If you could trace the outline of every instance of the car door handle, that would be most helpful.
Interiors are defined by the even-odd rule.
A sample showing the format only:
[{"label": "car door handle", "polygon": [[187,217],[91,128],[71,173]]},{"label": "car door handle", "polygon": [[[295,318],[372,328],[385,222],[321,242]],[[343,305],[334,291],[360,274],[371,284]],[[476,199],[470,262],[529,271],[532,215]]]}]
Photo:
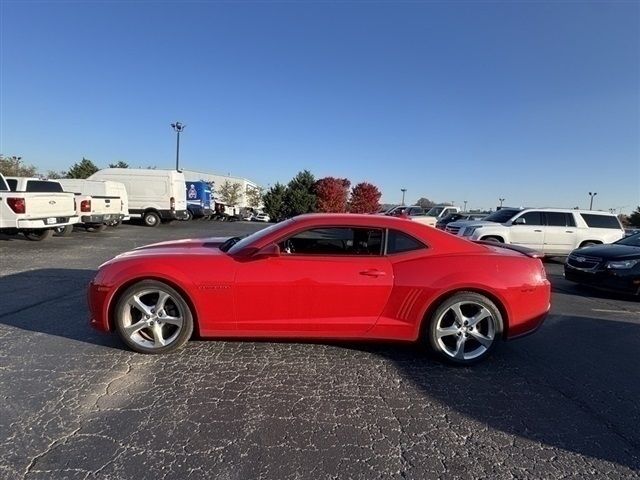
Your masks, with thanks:
[{"label": "car door handle", "polygon": [[385,276],[386,272],[380,270],[374,269],[368,269],[370,270],[365,270],[360,272],[361,275],[370,276],[374,277]]},{"label": "car door handle", "polygon": [[568,230],[566,230],[565,233],[574,233],[574,231]]},{"label": "car door handle", "polygon": [[541,230],[536,230],[538,229],[534,230],[534,232],[540,233],[543,231]]}]

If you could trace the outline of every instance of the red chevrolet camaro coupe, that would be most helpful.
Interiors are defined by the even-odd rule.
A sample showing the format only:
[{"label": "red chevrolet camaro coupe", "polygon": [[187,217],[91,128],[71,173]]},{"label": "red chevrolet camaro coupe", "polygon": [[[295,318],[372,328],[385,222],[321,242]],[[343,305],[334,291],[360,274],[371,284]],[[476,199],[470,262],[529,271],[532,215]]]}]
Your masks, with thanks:
[{"label": "red chevrolet camaro coupe", "polygon": [[529,251],[517,251],[511,246],[475,243],[406,219],[374,215],[336,214],[307,214],[273,225],[244,238],[213,238],[172,241],[142,247],[120,255],[101,266],[88,291],[93,326],[104,331],[115,331],[132,350],[145,353],[166,353],[182,347],[194,333],[205,338],[383,339],[418,342],[446,361],[464,365],[474,363],[488,356],[499,340],[515,338],[534,331],[541,324],[550,307],[550,286],[540,259]]}]

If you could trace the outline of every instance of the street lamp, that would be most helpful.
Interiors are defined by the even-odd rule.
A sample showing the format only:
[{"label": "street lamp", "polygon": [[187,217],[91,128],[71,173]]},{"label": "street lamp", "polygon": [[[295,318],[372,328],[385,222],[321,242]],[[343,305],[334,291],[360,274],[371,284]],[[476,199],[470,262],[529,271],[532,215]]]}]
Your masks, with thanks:
[{"label": "street lamp", "polygon": [[503,202],[507,199],[503,198],[500,198],[498,199],[500,203],[500,208],[502,208],[503,204]]},{"label": "street lamp", "polygon": [[171,124],[171,126],[177,134],[176,156],[176,170],[179,170],[179,158],[180,138],[180,134],[184,129],[187,126],[180,122],[176,122]]},{"label": "street lamp", "polygon": [[406,188],[401,188],[402,196],[402,203],[400,204],[405,205],[405,194],[407,190]]},{"label": "street lamp", "polygon": [[593,208],[593,202],[594,198],[597,194],[597,192],[588,192],[590,197],[590,206],[589,210],[592,210]]},{"label": "street lamp", "polygon": [[467,202],[468,204],[467,200],[465,200],[463,201],[464,205],[464,210],[462,211],[466,212],[467,210]]}]

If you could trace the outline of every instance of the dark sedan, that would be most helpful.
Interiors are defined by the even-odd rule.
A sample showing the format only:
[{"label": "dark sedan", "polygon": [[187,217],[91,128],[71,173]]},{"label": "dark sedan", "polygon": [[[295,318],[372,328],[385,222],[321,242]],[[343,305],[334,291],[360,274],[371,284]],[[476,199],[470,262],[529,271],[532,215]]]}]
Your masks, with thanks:
[{"label": "dark sedan", "polygon": [[640,233],[619,240],[612,244],[591,246],[574,250],[569,256],[565,265],[565,275],[566,279],[574,282],[617,292],[640,295]]}]

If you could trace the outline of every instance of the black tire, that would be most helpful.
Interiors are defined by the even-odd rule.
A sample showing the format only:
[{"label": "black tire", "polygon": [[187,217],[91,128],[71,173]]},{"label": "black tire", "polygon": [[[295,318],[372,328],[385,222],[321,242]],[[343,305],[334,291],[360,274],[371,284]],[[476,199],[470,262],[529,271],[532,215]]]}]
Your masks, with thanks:
[{"label": "black tire", "polygon": [[89,232],[96,233],[102,232],[107,229],[107,225],[103,224],[99,224],[101,225],[94,225],[87,227],[87,231]]},{"label": "black tire", "polygon": [[34,230],[24,231],[23,234],[28,240],[33,241],[42,241],[48,239],[52,237],[54,233],[54,229],[42,229],[40,230]]},{"label": "black tire", "polygon": [[488,237],[483,237],[481,240],[488,242],[499,243],[504,243],[504,241],[502,238],[495,236],[486,236]]},{"label": "black tire", "polygon": [[114,221],[108,224],[109,227],[111,227],[115,228],[121,225],[122,224],[122,220],[119,219],[119,220]]},{"label": "black tire", "polygon": [[193,215],[191,211],[187,210],[186,209],[186,213],[185,213],[183,218],[181,219],[184,221],[190,221],[193,219]]},{"label": "black tire", "polygon": [[[152,354],[161,354],[173,352],[183,347],[192,335],[194,326],[192,312],[184,297],[177,291],[165,283],[153,280],[143,280],[132,285],[120,295],[114,311],[114,323],[118,334],[124,343],[131,349],[139,353]],[[145,347],[141,342],[155,343],[154,336],[152,331],[154,327],[147,327],[141,328],[132,334],[127,334],[126,327],[143,320],[142,316],[134,322],[130,313],[126,313],[132,308],[129,302],[132,296],[142,293],[141,300],[149,298],[153,301],[153,293],[143,294],[147,292],[163,292],[169,295],[171,303],[169,308],[173,308],[172,315],[177,316],[176,311],[182,319],[182,325],[173,339],[167,345],[161,346]],[[158,328],[165,329],[166,324]],[[161,309],[167,308],[167,304]],[[138,311],[135,307],[133,311]],[[139,339],[135,340],[137,335]]]},{"label": "black tire", "polygon": [[161,222],[160,216],[155,212],[151,211],[150,212],[146,212],[143,217],[143,221],[145,225],[146,226],[153,227],[157,227]]},{"label": "black tire", "polygon": [[55,235],[56,236],[63,237],[67,237],[71,235],[73,231],[74,226],[72,225],[67,225],[62,227],[58,227],[54,229]]},{"label": "black tire", "polygon": [[[461,366],[469,366],[480,362],[489,356],[501,339],[504,328],[502,314],[493,301],[481,294],[473,292],[459,292],[444,300],[427,319],[422,341],[437,358],[448,363]],[[474,312],[480,312],[485,310],[491,315],[479,321],[475,326],[470,325],[475,317]],[[458,324],[457,315],[454,311],[457,304],[465,319]],[[459,351],[458,345],[462,341],[462,353],[460,357],[454,354]],[[480,343],[479,338],[487,344]],[[468,346],[470,351],[466,351]]]}]

